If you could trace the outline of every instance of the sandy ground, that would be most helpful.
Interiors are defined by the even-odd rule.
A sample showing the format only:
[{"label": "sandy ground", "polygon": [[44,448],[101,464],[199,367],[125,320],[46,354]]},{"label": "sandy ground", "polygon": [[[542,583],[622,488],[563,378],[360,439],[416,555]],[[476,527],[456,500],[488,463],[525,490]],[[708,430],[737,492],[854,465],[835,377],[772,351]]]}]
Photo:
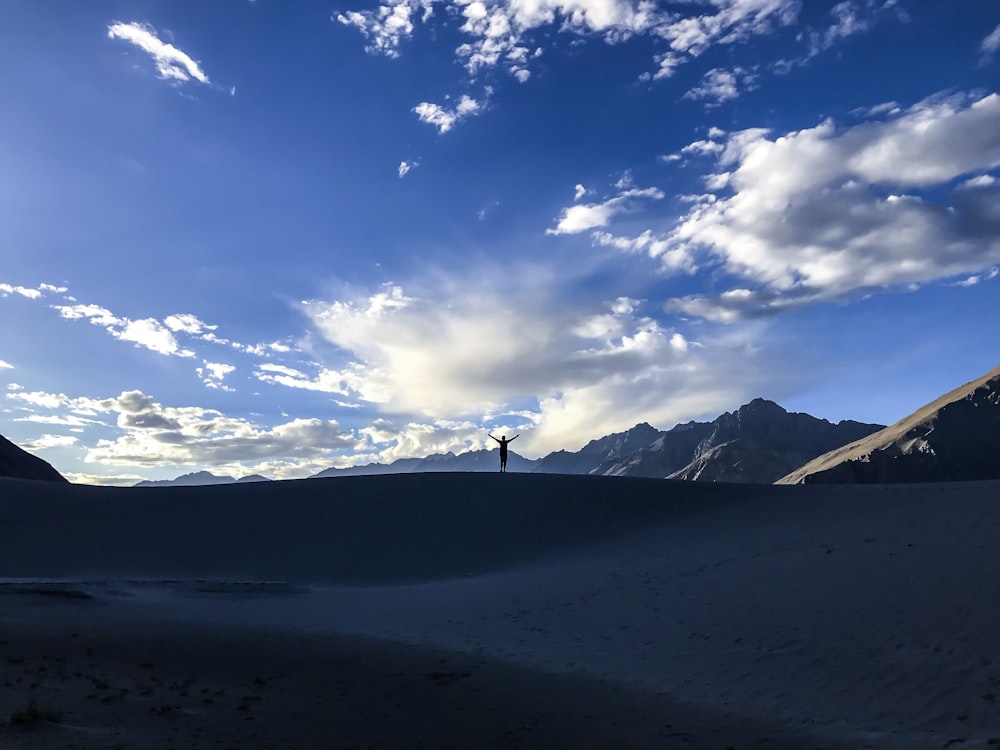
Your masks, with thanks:
[{"label": "sandy ground", "polygon": [[116,621],[109,611],[82,611],[87,605],[30,601],[32,597],[8,598],[0,643],[0,715],[7,716],[34,703],[41,713],[62,712],[59,723],[39,722],[32,727],[0,726],[0,748],[299,748],[304,749],[417,748],[836,748],[848,746],[739,716],[678,703],[663,695],[632,690],[615,683],[528,670],[479,656],[352,637],[136,620]]},{"label": "sandy ground", "polygon": [[[1000,482],[868,487],[746,487],[560,477],[441,476],[281,483],[268,492],[56,493],[0,483],[0,566],[11,575],[0,583],[0,721],[29,704],[63,713],[61,724],[27,730],[0,726],[0,747],[313,747],[874,748],[1000,748]],[[330,549],[303,548],[296,541],[326,536]]]}]

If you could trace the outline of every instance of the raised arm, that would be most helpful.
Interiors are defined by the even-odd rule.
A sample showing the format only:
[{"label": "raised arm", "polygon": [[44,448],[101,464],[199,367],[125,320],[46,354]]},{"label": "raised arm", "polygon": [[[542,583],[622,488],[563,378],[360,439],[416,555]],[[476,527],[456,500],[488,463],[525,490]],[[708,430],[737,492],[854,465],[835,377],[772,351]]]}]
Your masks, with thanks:
[{"label": "raised arm", "polygon": [[493,436],[494,435],[488,433],[488,436],[492,439],[499,443],[502,442],[497,438]]},{"label": "raised arm", "polygon": [[519,434],[516,435],[508,440],[508,442],[512,442],[514,440],[518,437],[519,437]]}]

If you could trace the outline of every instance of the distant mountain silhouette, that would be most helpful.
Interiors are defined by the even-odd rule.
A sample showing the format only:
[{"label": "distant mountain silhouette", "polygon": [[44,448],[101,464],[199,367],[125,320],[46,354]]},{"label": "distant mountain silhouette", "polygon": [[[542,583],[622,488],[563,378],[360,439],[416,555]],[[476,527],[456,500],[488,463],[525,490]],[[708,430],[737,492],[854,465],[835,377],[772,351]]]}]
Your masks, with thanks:
[{"label": "distant mountain silhouette", "polygon": [[758,398],[732,412],[728,412],[709,423],[690,422],[676,427],[662,435],[649,445],[620,461],[600,467],[596,473],[621,476],[661,477],[674,479],[755,483],[771,483],[816,456],[882,429],[883,425],[867,424],[846,420],[836,424],[804,413],[790,413],[774,402]]},{"label": "distant mountain silhouette", "polygon": [[139,487],[163,487],[186,486],[197,486],[238,483],[272,481],[260,475],[248,475],[238,479],[225,475],[215,475],[207,471],[199,471],[180,476],[171,480],[148,480],[140,482],[132,486]]},{"label": "distant mountain silhouette", "polygon": [[[689,422],[663,432],[643,422],[628,430],[593,440],[578,451],[555,451],[536,461],[531,461],[511,452],[508,469],[519,472],[631,476],[711,481],[771,483],[812,458],[841,445],[880,430],[884,426],[845,421],[836,424],[804,414],[791,414],[770,400],[755,400],[709,423]],[[322,471],[314,477],[438,471],[498,471],[497,451],[478,450],[459,454],[449,453],[417,458],[400,459],[389,464],[374,464]]]},{"label": "distant mountain silhouette", "polygon": [[[314,475],[313,478],[401,473],[444,472],[490,472],[499,470],[499,449],[489,450],[484,449],[457,454],[450,452],[443,454],[433,454],[424,458],[407,458],[399,459],[388,464],[372,463],[362,466],[326,469]],[[511,450],[508,457],[508,472],[530,472],[537,462],[528,460]]]},{"label": "distant mountain silhouette", "polygon": [[535,462],[531,470],[537,473],[555,473],[578,474],[598,473],[598,468],[630,455],[652,442],[664,433],[643,422],[624,432],[611,434],[591,441],[576,453],[562,450],[551,453]]},{"label": "distant mountain silhouette", "polygon": [[44,460],[27,452],[0,434],[0,476],[6,477],[68,483],[60,473]]},{"label": "distant mountain silhouette", "polygon": [[878,432],[820,456],[783,477],[779,482],[785,484],[810,483],[867,483],[957,481],[1000,478],[1000,365],[982,377],[944,395],[896,423]]}]

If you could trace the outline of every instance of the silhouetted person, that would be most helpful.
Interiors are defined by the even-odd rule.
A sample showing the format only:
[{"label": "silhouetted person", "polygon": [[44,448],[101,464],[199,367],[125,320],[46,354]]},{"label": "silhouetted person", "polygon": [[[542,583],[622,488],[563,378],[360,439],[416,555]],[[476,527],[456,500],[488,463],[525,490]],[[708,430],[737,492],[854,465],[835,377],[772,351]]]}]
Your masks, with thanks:
[{"label": "silhouetted person", "polygon": [[489,434],[489,437],[498,442],[500,446],[500,471],[505,473],[508,454],[508,444],[517,438],[519,434],[507,440],[506,435],[502,435],[501,438],[497,438]]}]

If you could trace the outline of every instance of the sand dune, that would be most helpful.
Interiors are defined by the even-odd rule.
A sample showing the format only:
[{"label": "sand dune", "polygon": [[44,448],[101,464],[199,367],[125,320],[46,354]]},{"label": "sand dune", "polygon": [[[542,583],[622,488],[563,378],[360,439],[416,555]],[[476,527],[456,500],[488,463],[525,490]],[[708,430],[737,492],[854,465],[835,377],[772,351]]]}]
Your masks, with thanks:
[{"label": "sand dune", "polygon": [[[145,640],[166,680],[191,638],[244,644],[234,665],[205,656],[201,690],[253,680],[245,670],[265,667],[258,646],[266,642],[290,666],[283,701],[319,691],[328,705],[387,704],[394,719],[368,718],[372,746],[506,747],[606,747],[758,747],[987,748],[1000,743],[1000,657],[995,646],[1000,612],[1000,566],[996,566],[996,539],[1000,529],[1000,482],[856,487],[723,485],[596,477],[442,474],[346,478],[255,485],[143,490],[52,486],[10,480],[0,483],[0,567],[8,577],[0,587],[2,637],[26,652],[63,649],[64,664],[80,658],[68,631],[97,640],[104,631]],[[363,747],[359,723],[345,720],[338,746],[316,716],[296,728],[300,747]],[[178,698],[182,727],[198,726],[205,748],[218,739],[202,720],[226,708],[193,707]],[[356,676],[341,703],[332,676],[327,691],[311,662]],[[255,714],[262,737],[282,737],[278,701]],[[135,686],[143,675],[134,658],[115,672],[111,655],[91,662]],[[500,719],[459,720],[474,714],[479,698],[520,722],[522,733]],[[101,712],[67,689],[61,695],[83,726]],[[128,740],[135,701],[107,704]],[[80,741],[82,730],[62,727],[39,736]],[[7,667],[8,686],[33,661]],[[434,722],[450,722],[456,733],[435,736]],[[241,728],[220,720],[229,738]],[[54,697],[42,679],[37,694]],[[429,696],[412,685],[440,688]]]},{"label": "sand dune", "polygon": [[[730,493],[642,479],[445,473],[301,480],[258,484],[165,488],[107,488],[77,485],[59,488],[35,482],[0,479],[0,511],[17,519],[17,525],[0,525],[0,567],[8,576],[173,577],[219,577],[290,580],[314,583],[387,583],[420,581],[479,574],[607,541],[617,535],[701,510],[706,503],[733,503]],[[762,490],[741,489],[740,498]]]}]

